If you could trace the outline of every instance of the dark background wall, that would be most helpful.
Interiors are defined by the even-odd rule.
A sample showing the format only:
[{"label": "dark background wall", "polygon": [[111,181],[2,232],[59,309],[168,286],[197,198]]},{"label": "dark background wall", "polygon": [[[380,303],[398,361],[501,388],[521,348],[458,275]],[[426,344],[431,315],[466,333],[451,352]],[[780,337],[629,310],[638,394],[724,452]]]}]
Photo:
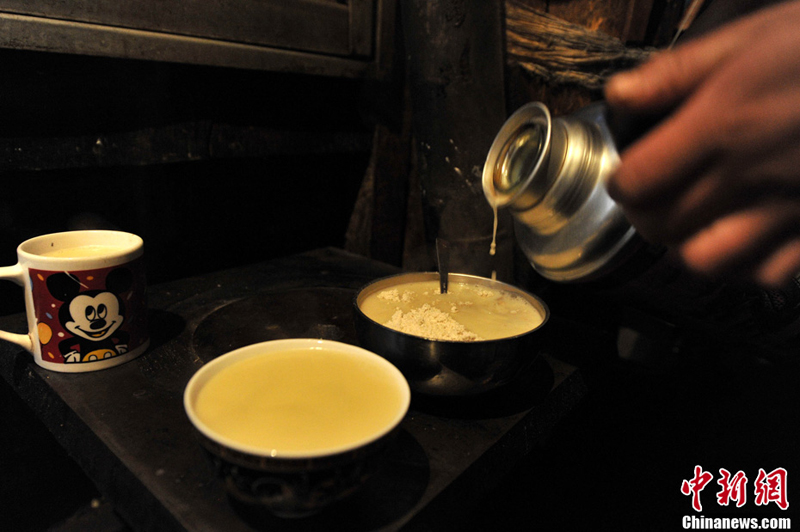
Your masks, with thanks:
[{"label": "dark background wall", "polygon": [[[15,246],[33,235],[79,228],[115,228],[140,234],[145,239],[149,282],[155,283],[328,245],[341,246],[356,196],[369,159],[372,126],[363,102],[370,99],[364,81],[291,74],[9,50],[0,50],[0,117],[0,265],[16,263]],[[0,285],[0,315],[22,310],[18,287],[4,281]]]}]

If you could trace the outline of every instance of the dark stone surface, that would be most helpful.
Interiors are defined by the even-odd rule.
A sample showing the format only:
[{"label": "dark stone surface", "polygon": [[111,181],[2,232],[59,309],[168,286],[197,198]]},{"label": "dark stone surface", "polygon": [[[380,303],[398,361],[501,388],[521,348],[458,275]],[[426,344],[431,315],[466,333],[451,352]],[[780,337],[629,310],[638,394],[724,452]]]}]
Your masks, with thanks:
[{"label": "dark stone surface", "polygon": [[[413,527],[455,518],[509,474],[517,460],[542,443],[544,435],[583,396],[584,386],[573,368],[548,357],[522,382],[479,400],[446,403],[415,398],[410,413],[401,425],[401,436],[382,472],[359,494],[311,520],[299,523],[281,520],[230,504],[195,438],[182,406],[182,392],[189,378],[208,359],[240,344],[293,334],[349,336],[350,319],[342,315],[356,289],[373,279],[397,272],[396,268],[330,248],[151,287],[150,295],[152,347],[146,354],[124,365],[97,372],[78,374],[58,374],[37,368],[29,355],[6,343],[0,344],[0,374],[79,466],[128,526],[143,530],[249,530],[253,528],[330,530],[346,523],[351,530],[393,530],[408,524]],[[22,314],[0,318],[0,327],[19,331],[25,327]],[[44,496],[48,486],[38,486]]]}]

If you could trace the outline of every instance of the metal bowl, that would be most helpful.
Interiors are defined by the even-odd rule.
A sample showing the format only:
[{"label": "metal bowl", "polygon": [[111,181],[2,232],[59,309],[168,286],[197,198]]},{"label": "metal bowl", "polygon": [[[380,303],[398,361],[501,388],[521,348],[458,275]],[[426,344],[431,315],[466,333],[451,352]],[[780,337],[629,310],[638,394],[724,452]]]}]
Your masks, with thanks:
[{"label": "metal bowl", "polygon": [[361,346],[384,357],[398,367],[408,381],[412,391],[428,395],[445,396],[461,396],[478,394],[492,390],[510,382],[538,356],[541,342],[541,330],[549,318],[549,309],[541,299],[512,285],[486,278],[463,274],[450,274],[449,283],[467,283],[510,292],[527,300],[541,313],[543,320],[541,324],[529,331],[519,335],[499,339],[468,342],[433,340],[401,332],[385,326],[368,317],[361,309],[361,303],[371,294],[407,283],[440,279],[438,272],[416,272],[401,274],[379,279],[361,288],[354,299],[355,329]]}]

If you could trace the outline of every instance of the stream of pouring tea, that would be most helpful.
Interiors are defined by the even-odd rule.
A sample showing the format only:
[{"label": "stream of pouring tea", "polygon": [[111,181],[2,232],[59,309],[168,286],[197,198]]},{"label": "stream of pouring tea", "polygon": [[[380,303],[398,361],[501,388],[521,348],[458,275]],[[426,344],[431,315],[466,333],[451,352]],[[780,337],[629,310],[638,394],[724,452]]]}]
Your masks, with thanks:
[{"label": "stream of pouring tea", "polygon": [[489,254],[493,257],[496,253],[496,238],[498,226],[498,210],[496,205],[492,205],[493,213],[493,231]]},{"label": "stream of pouring tea", "polygon": [[[496,253],[496,238],[498,226],[498,209],[496,203],[492,202],[493,216],[493,230],[492,239],[489,252],[490,256],[494,256]],[[494,268],[492,271],[491,278],[492,280],[496,280],[496,271]]]}]

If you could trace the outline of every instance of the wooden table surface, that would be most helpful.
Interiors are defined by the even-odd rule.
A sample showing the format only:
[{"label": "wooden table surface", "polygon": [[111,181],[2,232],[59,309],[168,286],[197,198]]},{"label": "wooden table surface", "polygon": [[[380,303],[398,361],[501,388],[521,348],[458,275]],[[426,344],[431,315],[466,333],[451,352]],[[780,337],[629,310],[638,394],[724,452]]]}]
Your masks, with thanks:
[{"label": "wooden table surface", "polygon": [[[502,390],[474,398],[450,399],[415,397],[383,469],[356,495],[309,519],[285,521],[259,511],[242,508],[229,500],[195,437],[183,409],[182,394],[188,379],[207,361],[229,350],[257,341],[298,336],[320,337],[355,343],[351,304],[357,289],[371,280],[398,272],[396,268],[336,249],[326,248],[276,260],[149,287],[151,347],[142,357],[112,369],[82,374],[65,374],[45,371],[34,364],[31,356],[14,345],[0,341],[0,373],[80,465],[129,526],[136,530],[329,530],[346,525],[347,530],[454,529],[464,508],[481,502],[481,496],[504,480],[519,458],[536,450],[550,429],[585,395],[585,385],[575,368],[558,360],[557,353],[543,352],[519,379]],[[0,317],[0,328],[24,333],[24,315]]]}]

